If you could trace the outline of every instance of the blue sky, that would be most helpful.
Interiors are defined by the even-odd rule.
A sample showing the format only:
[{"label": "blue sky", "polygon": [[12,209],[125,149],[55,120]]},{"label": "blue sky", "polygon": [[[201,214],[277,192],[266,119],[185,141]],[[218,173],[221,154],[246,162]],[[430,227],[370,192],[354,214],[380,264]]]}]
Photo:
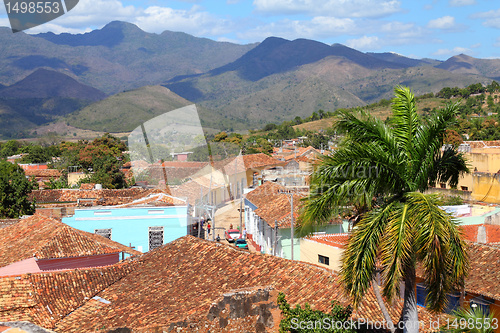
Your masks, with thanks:
[{"label": "blue sky", "polygon": [[[67,32],[80,33],[101,27],[114,19],[134,23],[147,32],[160,33],[165,30],[180,31],[200,37],[206,37],[214,40],[241,43],[259,42],[270,36],[277,36],[289,39],[304,38],[317,40],[328,44],[340,43],[365,52],[394,52],[416,58],[431,58],[444,60],[454,55],[464,53],[477,58],[500,58],[500,2],[492,0],[259,0],[176,0],[80,0],[77,6],[67,14],[53,21],[25,31],[31,33],[51,31],[55,33]],[[4,6],[0,6],[0,26],[9,26]]]}]

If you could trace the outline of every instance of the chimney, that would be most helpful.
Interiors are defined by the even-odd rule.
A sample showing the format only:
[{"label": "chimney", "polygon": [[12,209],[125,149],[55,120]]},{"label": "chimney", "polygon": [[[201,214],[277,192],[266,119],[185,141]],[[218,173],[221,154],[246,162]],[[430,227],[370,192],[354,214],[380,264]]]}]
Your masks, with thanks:
[{"label": "chimney", "polygon": [[477,238],[477,242],[480,243],[487,243],[487,237],[486,232],[485,225],[480,225],[479,227],[478,225]]}]

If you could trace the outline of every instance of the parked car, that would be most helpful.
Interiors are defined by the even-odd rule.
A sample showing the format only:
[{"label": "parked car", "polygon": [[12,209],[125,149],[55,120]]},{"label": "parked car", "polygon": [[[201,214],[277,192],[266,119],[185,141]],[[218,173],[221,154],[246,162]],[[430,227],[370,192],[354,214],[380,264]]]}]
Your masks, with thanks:
[{"label": "parked car", "polygon": [[245,239],[240,238],[236,240],[235,243],[236,246],[241,249],[247,249],[248,251],[248,245]]},{"label": "parked car", "polygon": [[236,229],[230,229],[225,231],[225,238],[229,243],[235,242],[236,239],[240,238],[240,231]]}]

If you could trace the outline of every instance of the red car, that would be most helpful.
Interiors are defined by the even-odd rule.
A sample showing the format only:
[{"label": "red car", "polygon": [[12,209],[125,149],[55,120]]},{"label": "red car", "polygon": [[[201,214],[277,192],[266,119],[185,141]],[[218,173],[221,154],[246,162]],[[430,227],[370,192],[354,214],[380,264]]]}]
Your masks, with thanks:
[{"label": "red car", "polygon": [[229,243],[235,242],[236,239],[240,238],[240,231],[236,229],[230,229],[225,231],[225,238]]}]

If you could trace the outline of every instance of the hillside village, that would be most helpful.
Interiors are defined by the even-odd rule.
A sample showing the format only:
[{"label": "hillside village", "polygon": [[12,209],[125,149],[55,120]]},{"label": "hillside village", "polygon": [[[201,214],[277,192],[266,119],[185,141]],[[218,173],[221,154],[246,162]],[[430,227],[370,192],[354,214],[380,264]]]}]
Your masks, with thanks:
[{"label": "hillside village", "polygon": [[[291,304],[310,304],[313,309],[327,312],[333,299],[348,307],[352,303],[343,291],[339,277],[342,255],[356,221],[355,213],[340,215],[303,239],[293,233],[299,225],[303,198],[308,197],[311,174],[322,158],[335,153],[335,145],[322,149],[301,145],[306,138],[294,138],[280,142],[269,154],[257,153],[236,156],[214,162],[191,162],[187,153],[176,154],[173,161],[131,161],[121,164],[125,179],[132,179],[132,172],[148,170],[149,181],[137,181],[134,186],[118,189],[103,188],[101,183],[78,182],[81,169],[64,174],[44,163],[19,163],[26,176],[39,184],[40,189],[31,191],[28,198],[36,204],[34,215],[1,220],[0,271],[0,321],[15,328],[16,322],[29,322],[48,332],[278,332],[282,314],[277,306],[279,292],[283,292]],[[448,202],[443,208],[457,219],[466,241],[470,259],[470,271],[462,289],[448,296],[448,307],[441,313],[429,312],[425,307],[426,288],[423,273],[417,270],[417,298],[419,319],[427,324],[421,331],[430,332],[437,330],[431,323],[446,321],[453,310],[463,305],[475,305],[500,320],[500,201],[500,141],[464,141],[457,147],[467,159],[471,172],[461,177],[456,188],[449,188],[446,183],[433,184],[427,192],[438,193]],[[352,319],[359,322],[384,322],[384,318],[373,286],[352,314]],[[403,299],[399,298],[387,306],[393,321],[398,321]],[[49,188],[62,177],[67,177],[68,188]],[[233,229],[246,246],[239,247],[227,233]],[[23,156],[11,156],[7,160],[15,164]]]},{"label": "hillside village", "polygon": [[[84,35],[22,34],[14,41],[0,28],[0,38],[16,46],[5,50],[0,77],[0,144],[0,332],[312,332],[333,331],[316,327],[320,317],[355,326],[336,332],[396,332],[389,324],[407,323],[403,315],[414,298],[420,332],[437,332],[458,321],[457,309],[478,310],[480,323],[492,322],[487,332],[500,332],[500,92],[498,59],[478,59],[461,54],[444,61],[411,58],[389,53],[364,53],[337,43],[330,45],[306,39],[267,38],[263,42],[244,45],[213,41],[175,32],[149,34],[133,24],[117,21]],[[381,207],[404,207],[418,191],[438,207],[431,219],[421,218],[410,227],[380,229],[379,238],[357,252],[352,249],[372,213]],[[403,81],[411,86],[412,119],[422,121],[412,133],[412,144],[392,144],[391,139],[407,140],[401,133],[412,126],[400,122],[403,107],[393,98]],[[440,228],[442,220],[457,228],[459,237],[447,230],[425,243],[420,239]],[[395,247],[401,239],[416,253],[409,264],[397,256],[405,249]],[[377,174],[367,182],[355,183],[367,175],[356,176],[353,162]],[[419,251],[429,244],[444,247],[432,249],[436,257],[423,256]],[[297,329],[290,326],[296,318],[314,318]],[[444,292],[439,307],[433,303],[435,287]],[[455,254],[451,260],[449,253],[463,246],[468,261]],[[432,152],[408,163],[403,159],[428,150]],[[362,194],[335,192],[340,187],[361,190]],[[413,285],[400,272],[412,267]],[[385,167],[404,176],[402,181],[389,172],[378,174]],[[33,54],[17,55],[17,48],[30,49]],[[348,156],[339,170],[337,156]],[[395,263],[395,275],[391,277],[386,268]],[[381,146],[371,145],[382,132]],[[379,231],[374,223],[368,228],[372,235]],[[104,70],[104,63],[113,63],[113,71]],[[450,127],[438,123],[447,115]],[[358,300],[353,284],[363,290]],[[397,281],[392,290],[385,288],[391,280]],[[400,215],[383,215],[385,222]],[[315,199],[321,209],[310,209]],[[83,52],[88,58],[76,64]],[[365,160],[381,158],[371,165]],[[393,237],[397,229],[404,238]],[[427,136],[418,131],[427,128]]]}]

